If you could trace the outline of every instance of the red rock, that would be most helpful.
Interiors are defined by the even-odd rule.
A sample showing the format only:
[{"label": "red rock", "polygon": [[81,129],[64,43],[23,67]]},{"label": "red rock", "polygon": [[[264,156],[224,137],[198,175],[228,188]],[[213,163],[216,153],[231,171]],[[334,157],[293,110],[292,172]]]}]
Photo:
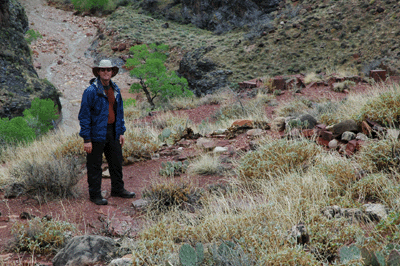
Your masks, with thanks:
[{"label": "red rock", "polygon": [[228,140],[219,140],[221,141],[217,141],[216,146],[224,147],[230,145],[230,141]]},{"label": "red rock", "polygon": [[333,133],[329,131],[325,130],[324,130],[320,132],[320,137],[329,143],[329,141],[331,141],[334,137],[333,138]]},{"label": "red rock", "polygon": [[370,73],[369,77],[375,80],[375,82],[381,82],[386,80],[386,70],[371,70]]},{"label": "red rock", "polygon": [[365,134],[367,136],[371,136],[372,130],[371,126],[365,121],[363,121],[361,125],[362,130],[363,134]]},{"label": "red rock", "polygon": [[111,48],[114,52],[118,51],[118,47],[115,46]]},{"label": "red rock", "polygon": [[93,36],[93,33],[86,33],[86,35],[87,37],[92,36]]},{"label": "red rock", "polygon": [[357,140],[352,140],[348,142],[346,146],[346,150],[345,151],[346,155],[350,155],[349,156],[354,154],[356,150],[357,144]]},{"label": "red rock", "polygon": [[301,131],[302,136],[303,136],[307,138],[309,138],[315,135],[315,133],[316,133],[314,129],[305,129]]},{"label": "red rock", "polygon": [[248,127],[253,127],[253,122],[252,120],[248,120],[240,119],[241,120],[237,120],[232,123],[232,126],[236,126],[234,125],[241,127],[247,126]]},{"label": "red rock", "polygon": [[125,43],[122,43],[118,45],[118,51],[124,51],[126,48],[127,47]]},{"label": "red rock", "polygon": [[275,90],[285,90],[286,88],[286,82],[284,78],[280,77],[277,77],[273,79],[272,86],[274,89]]},{"label": "red rock", "polygon": [[329,147],[329,142],[331,141],[326,140],[321,137],[318,137],[317,140],[317,144],[322,145],[326,147]]}]

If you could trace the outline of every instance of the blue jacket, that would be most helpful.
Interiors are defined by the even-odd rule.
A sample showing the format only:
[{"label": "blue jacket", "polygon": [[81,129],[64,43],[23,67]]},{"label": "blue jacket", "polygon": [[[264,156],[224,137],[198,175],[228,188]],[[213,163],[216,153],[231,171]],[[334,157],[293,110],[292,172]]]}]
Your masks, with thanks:
[{"label": "blue jacket", "polygon": [[[83,93],[81,105],[78,117],[81,129],[79,135],[86,141],[90,140],[93,142],[105,142],[106,140],[107,126],[109,110],[109,105],[108,100],[101,82],[99,78],[96,78],[87,89]],[[120,136],[126,131],[124,119],[123,103],[120,91],[118,87],[114,82],[110,81],[110,84],[113,88],[116,102],[114,107],[116,116],[115,122],[116,134],[115,133],[117,141]]]}]

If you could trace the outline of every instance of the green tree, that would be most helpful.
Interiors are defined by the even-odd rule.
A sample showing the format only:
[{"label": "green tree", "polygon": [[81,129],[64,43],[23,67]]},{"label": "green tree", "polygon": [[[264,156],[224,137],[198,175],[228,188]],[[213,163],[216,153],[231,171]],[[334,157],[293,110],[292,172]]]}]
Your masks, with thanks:
[{"label": "green tree", "polygon": [[130,50],[133,54],[133,57],[127,60],[126,67],[129,68],[134,67],[130,72],[131,75],[139,79],[139,83],[132,84],[130,91],[135,92],[143,91],[153,111],[155,107],[154,99],[157,97],[162,101],[166,101],[170,98],[181,96],[192,96],[193,94],[188,88],[188,83],[185,78],[181,78],[173,71],[168,71],[164,64],[167,58],[166,54],[169,49],[168,45],[160,45],[152,44],[148,47],[144,44],[131,47]]}]

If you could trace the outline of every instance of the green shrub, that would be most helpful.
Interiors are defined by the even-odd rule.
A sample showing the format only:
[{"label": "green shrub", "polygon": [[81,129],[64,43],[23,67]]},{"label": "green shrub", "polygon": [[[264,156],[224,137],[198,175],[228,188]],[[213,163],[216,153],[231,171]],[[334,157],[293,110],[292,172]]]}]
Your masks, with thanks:
[{"label": "green shrub", "polygon": [[400,158],[399,154],[400,150],[400,144],[396,139],[396,141],[388,139],[383,139],[378,141],[371,141],[362,146],[360,150],[357,155],[357,160],[363,169],[371,172],[386,171],[394,170],[398,168],[400,162]]},{"label": "green shrub", "polygon": [[275,141],[269,142],[260,146],[257,150],[246,154],[238,161],[238,165],[236,170],[238,173],[239,177],[249,179],[267,179],[298,170],[305,168],[318,153],[322,152],[322,148],[313,142],[306,140],[287,141],[287,140],[282,139]]},{"label": "green shrub", "polygon": [[167,161],[169,162],[162,162],[161,164],[161,168],[159,172],[160,175],[170,177],[178,176],[184,173],[185,173],[189,163],[188,161],[184,161],[183,163],[179,161],[177,162],[171,161]]},{"label": "green shrub", "polygon": [[31,142],[37,137],[44,134],[53,128],[53,120],[58,119],[57,109],[52,100],[35,98],[31,104],[31,108],[24,111],[24,117],[15,117],[11,119],[6,118],[0,119],[0,143],[14,144],[18,142]]},{"label": "green shrub", "polygon": [[360,121],[368,119],[379,123],[386,126],[391,126],[400,124],[400,89],[397,87],[392,90],[383,92],[367,101],[365,105],[361,109],[357,116],[357,120]]},{"label": "green shrub", "polygon": [[77,159],[72,157],[64,157],[58,159],[54,158],[50,160],[45,160],[42,158],[30,158],[23,161],[17,165],[13,166],[9,174],[16,180],[24,185],[24,194],[37,199],[38,201],[56,198],[64,198],[78,195],[75,186],[78,182],[80,178],[80,168]]},{"label": "green shrub", "polygon": [[133,92],[143,91],[152,109],[156,108],[155,107],[154,99],[156,98],[165,103],[170,98],[186,96],[192,96],[193,94],[188,88],[188,83],[185,78],[181,78],[173,71],[168,71],[164,64],[167,58],[166,54],[169,48],[167,45],[160,45],[152,44],[148,47],[144,44],[142,45],[137,45],[130,48],[130,50],[133,54],[133,57],[128,59],[126,65],[127,68],[133,68],[130,72],[131,75],[139,79],[141,82],[132,84],[130,91]]},{"label": "green shrub", "polygon": [[27,109],[23,112],[24,118],[28,121],[37,120],[37,124],[32,126],[36,131],[36,135],[40,136],[40,135],[44,134],[54,127],[52,122],[58,118],[57,111],[57,107],[51,99],[43,99],[35,98],[31,103],[31,108]]},{"label": "green shrub", "polygon": [[30,29],[26,32],[26,36],[25,39],[29,45],[30,44],[32,43],[30,42],[37,40],[38,38],[42,38],[42,36],[39,32],[32,29]]},{"label": "green shrub", "polygon": [[109,0],[71,0],[72,3],[75,9],[81,11],[89,11],[95,9],[101,10],[105,10],[109,4]]},{"label": "green shrub", "polygon": [[35,218],[26,222],[16,222],[12,228],[12,232],[15,237],[15,240],[10,249],[18,253],[25,252],[36,254],[54,255],[62,248],[66,241],[67,235],[76,231],[76,228],[70,223],[43,218]]},{"label": "green shrub", "polygon": [[5,143],[10,144],[18,142],[28,142],[33,141],[36,137],[35,131],[29,126],[27,121],[22,117],[15,117],[10,120],[7,118],[0,119],[0,143]]}]

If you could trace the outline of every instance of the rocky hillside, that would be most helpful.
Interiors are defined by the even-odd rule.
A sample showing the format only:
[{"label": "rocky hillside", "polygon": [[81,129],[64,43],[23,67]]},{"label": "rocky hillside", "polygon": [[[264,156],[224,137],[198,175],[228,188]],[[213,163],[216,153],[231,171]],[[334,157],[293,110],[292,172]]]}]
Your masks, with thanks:
[{"label": "rocky hillside", "polygon": [[59,99],[59,94],[54,86],[45,80],[40,80],[33,66],[29,47],[24,37],[24,33],[28,30],[29,26],[27,17],[23,8],[16,0],[0,0],[0,94],[0,118],[20,116],[24,110],[30,107],[32,101],[35,97],[44,98],[51,98],[61,109],[61,105]]},{"label": "rocky hillside", "polygon": [[[368,75],[370,69],[385,68],[391,75],[396,74],[400,66],[400,34],[398,23],[400,7],[396,1],[389,0],[357,1],[340,0],[256,1],[184,1],[172,1],[142,0],[118,9],[109,17],[105,28],[100,31],[96,50],[101,53],[123,58],[129,56],[127,49],[122,50],[117,48],[121,43],[131,45],[138,43],[162,42],[171,45],[170,67],[177,69],[183,57],[184,61],[179,72],[188,79],[192,89],[198,94],[207,93],[227,84],[234,85],[242,81],[260,77],[314,72],[318,73],[339,71],[355,74]],[[190,71],[186,62],[190,62]],[[269,3],[265,7],[261,3]]]}]

